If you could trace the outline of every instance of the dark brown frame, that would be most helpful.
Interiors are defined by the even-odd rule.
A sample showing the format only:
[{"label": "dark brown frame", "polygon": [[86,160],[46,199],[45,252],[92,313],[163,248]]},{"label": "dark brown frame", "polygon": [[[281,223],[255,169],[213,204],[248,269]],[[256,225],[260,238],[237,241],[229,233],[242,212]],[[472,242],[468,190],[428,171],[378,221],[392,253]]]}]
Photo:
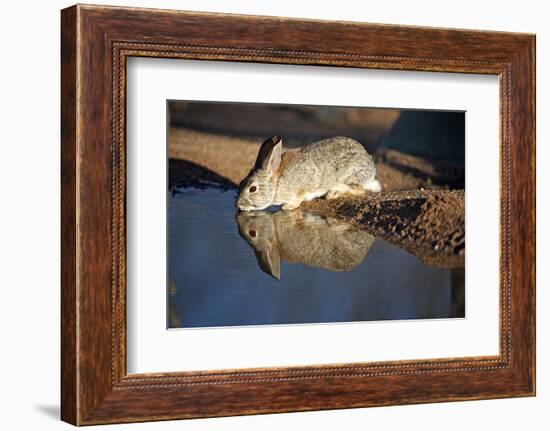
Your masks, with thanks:
[{"label": "dark brown frame", "polygon": [[[62,220],[62,380],[61,416],[63,420],[78,425],[374,406],[535,395],[535,35],[261,17],[79,5],[62,10],[61,44],[62,48]],[[138,56],[233,61],[492,74],[500,76],[501,168],[500,355],[493,357],[444,358],[435,360],[345,364],[322,366],[127,375],[125,363],[125,66],[128,56]]]}]

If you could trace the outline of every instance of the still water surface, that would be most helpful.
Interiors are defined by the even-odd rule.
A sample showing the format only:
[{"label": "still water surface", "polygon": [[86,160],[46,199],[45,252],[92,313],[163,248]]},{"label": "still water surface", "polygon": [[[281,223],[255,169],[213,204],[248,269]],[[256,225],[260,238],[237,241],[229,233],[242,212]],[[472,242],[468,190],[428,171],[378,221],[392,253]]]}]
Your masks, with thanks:
[{"label": "still water surface", "polygon": [[429,267],[407,252],[350,225],[305,212],[254,212],[237,214],[234,206],[236,190],[184,188],[168,196],[168,328],[218,327],[244,325],[290,324],[464,317],[464,269],[452,270]]}]

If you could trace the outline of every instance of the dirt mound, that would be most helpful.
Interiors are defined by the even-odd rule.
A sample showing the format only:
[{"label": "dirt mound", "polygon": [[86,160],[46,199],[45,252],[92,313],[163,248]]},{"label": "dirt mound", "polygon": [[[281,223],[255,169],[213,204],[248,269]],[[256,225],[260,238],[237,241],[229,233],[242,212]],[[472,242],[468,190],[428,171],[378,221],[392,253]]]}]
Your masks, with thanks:
[{"label": "dirt mound", "polygon": [[304,203],[303,207],[323,215],[336,217],[360,227],[401,247],[414,254],[427,265],[449,268],[464,267],[465,248],[464,207],[464,191],[454,191],[423,190],[425,191],[412,191],[371,194],[364,197],[344,198],[329,200],[320,199]]}]

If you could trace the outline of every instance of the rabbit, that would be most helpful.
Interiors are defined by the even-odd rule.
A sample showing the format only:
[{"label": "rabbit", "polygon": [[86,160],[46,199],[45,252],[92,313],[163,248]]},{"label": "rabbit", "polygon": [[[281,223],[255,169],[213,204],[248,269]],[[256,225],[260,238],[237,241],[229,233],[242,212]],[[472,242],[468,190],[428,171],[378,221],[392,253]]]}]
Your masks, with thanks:
[{"label": "rabbit", "polygon": [[261,145],[254,166],[246,178],[241,181],[236,205],[241,211],[262,210],[274,205],[282,205],[282,210],[293,210],[299,207],[302,202],[321,197],[332,199],[348,194],[358,195],[367,192],[381,192],[381,186],[376,177],[375,165],[371,157],[360,143],[351,138],[339,136],[325,139],[295,150],[283,151],[281,137],[273,136]]},{"label": "rabbit", "polygon": [[333,218],[325,218],[318,215],[300,210],[295,211],[281,211],[274,213],[266,211],[237,212],[236,216],[239,234],[254,250],[259,267],[268,274],[279,280],[281,275],[281,258],[290,263],[299,263],[332,271],[350,271],[362,262],[372,246],[375,240],[374,236],[350,224],[339,221]]}]

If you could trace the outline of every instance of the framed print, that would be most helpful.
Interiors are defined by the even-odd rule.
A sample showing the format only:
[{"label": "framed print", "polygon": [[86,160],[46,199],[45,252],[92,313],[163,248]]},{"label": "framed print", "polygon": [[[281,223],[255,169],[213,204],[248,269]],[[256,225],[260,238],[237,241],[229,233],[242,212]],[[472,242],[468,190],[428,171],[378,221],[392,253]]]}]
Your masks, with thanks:
[{"label": "framed print", "polygon": [[79,5],[62,10],[61,46],[62,50],[62,420],[83,425],[528,396],[535,395],[535,36],[522,34]]}]

